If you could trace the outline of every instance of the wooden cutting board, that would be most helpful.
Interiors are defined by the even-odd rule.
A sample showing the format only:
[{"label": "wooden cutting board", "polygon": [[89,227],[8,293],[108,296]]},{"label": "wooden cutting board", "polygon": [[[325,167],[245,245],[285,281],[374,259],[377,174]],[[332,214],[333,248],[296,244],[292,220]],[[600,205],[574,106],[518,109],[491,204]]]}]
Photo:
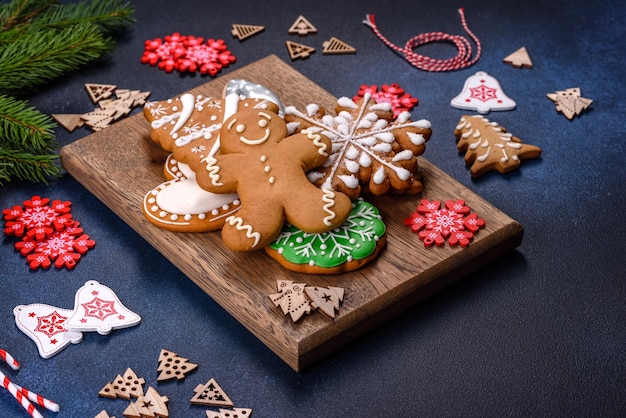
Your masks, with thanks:
[{"label": "wooden cutting board", "polygon": [[[142,201],[145,194],[164,180],[162,161],[155,161],[153,147],[149,138],[149,126],[142,114],[136,114],[62,148],[61,159],[64,168],[297,372],[312,364],[333,351],[438,290],[448,285],[519,245],[523,235],[522,226],[421,157],[419,162],[425,190],[420,194],[412,196],[368,198],[380,210],[388,229],[387,246],[376,260],[359,270],[339,275],[305,275],[286,270],[264,252],[238,253],[229,250],[222,244],[219,232],[195,234],[168,232],[149,223],[142,214]],[[432,200],[462,199],[487,222],[467,248],[427,247],[403,222],[423,197]],[[275,91],[285,104],[302,108],[309,103],[317,103],[332,112],[337,99],[275,56],[270,56],[193,89],[190,93],[221,97],[224,86],[231,79],[244,78],[264,85]],[[276,282],[281,279],[319,286],[337,286],[345,289],[344,301],[334,322],[315,311],[295,324],[271,303],[268,295],[276,292]],[[152,97],[154,101],[169,99],[165,97]]]}]

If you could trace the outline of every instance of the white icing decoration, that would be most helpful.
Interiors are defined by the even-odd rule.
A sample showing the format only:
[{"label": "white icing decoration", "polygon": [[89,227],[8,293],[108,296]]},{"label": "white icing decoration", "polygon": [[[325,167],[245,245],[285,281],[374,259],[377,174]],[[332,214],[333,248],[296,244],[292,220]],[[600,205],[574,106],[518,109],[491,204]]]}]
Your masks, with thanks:
[{"label": "white icing decoration", "polygon": [[373,182],[376,184],[382,184],[384,181],[386,177],[385,172],[383,167],[379,167],[377,171],[374,174],[372,178]]},{"label": "white icing decoration", "polygon": [[259,242],[261,238],[261,234],[259,232],[255,232],[250,225],[245,224],[242,218],[234,216],[229,216],[231,217],[226,218],[225,222],[230,225],[235,227],[239,231],[245,231],[246,237],[255,240],[251,248],[254,248]]},{"label": "white icing decoration", "polygon": [[360,169],[360,168],[359,164],[355,161],[351,160],[344,160],[344,163],[347,169],[350,173],[358,173]]},{"label": "white icing decoration", "polygon": [[356,109],[357,107],[356,103],[351,99],[347,97],[342,97],[337,100],[337,102],[338,104],[343,107],[352,109]]},{"label": "white icing decoration", "polygon": [[412,151],[408,150],[404,150],[397,154],[393,157],[392,161],[397,161],[410,160],[413,158],[413,154]]},{"label": "white icing decoration", "polygon": [[195,100],[193,94],[186,93],[181,96],[180,100],[183,107],[182,111],[180,113],[180,117],[169,134],[173,136],[181,127],[187,123],[194,109],[194,104]]},{"label": "white icing decoration", "polygon": [[349,188],[354,189],[358,187],[359,183],[358,179],[355,176],[351,175],[339,175],[338,178]]},{"label": "white icing decoration", "polygon": [[422,145],[425,143],[425,139],[422,134],[417,134],[410,132],[409,131],[408,136],[410,141],[415,145]]}]

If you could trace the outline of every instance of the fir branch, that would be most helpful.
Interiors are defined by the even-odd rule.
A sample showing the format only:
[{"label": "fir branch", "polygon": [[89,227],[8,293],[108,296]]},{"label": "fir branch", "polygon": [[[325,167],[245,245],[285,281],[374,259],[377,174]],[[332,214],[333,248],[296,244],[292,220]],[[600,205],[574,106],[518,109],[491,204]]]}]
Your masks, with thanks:
[{"label": "fir branch", "polygon": [[26,24],[35,16],[41,13],[57,1],[55,0],[13,0],[8,3],[0,7],[0,28],[3,32],[11,30],[20,25]]},{"label": "fir branch", "polygon": [[135,21],[133,17],[134,7],[129,3],[122,0],[94,0],[68,5],[55,5],[50,8],[33,20],[32,24],[38,27],[55,28],[60,28],[85,22],[90,22],[96,24],[102,33],[106,35],[121,31],[127,28]]},{"label": "fir branch", "polygon": [[5,179],[9,181],[13,178],[35,182],[41,182],[47,184],[48,177],[58,177],[60,174],[60,168],[57,162],[59,156],[50,154],[31,154],[4,148],[0,146],[0,185],[4,184],[1,179]]},{"label": "fir branch", "polygon": [[104,37],[93,23],[86,22],[68,27],[60,31],[52,29],[37,31],[28,31],[16,41],[8,45],[0,45],[0,92],[12,94],[35,91],[37,87],[68,72],[72,71],[89,62],[97,59],[111,51],[114,45],[112,40]]},{"label": "fir branch", "polygon": [[19,146],[22,152],[35,153],[41,152],[50,153],[54,152],[56,147],[54,129],[57,125],[51,117],[38,111],[37,109],[28,106],[28,102],[16,99],[12,97],[0,94],[0,147],[4,149],[10,149]]}]

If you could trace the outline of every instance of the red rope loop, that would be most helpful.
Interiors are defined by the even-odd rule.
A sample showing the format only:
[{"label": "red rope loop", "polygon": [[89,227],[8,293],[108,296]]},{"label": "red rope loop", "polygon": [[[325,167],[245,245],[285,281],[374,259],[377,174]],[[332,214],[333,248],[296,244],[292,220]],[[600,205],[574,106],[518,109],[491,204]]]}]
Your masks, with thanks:
[{"label": "red rope loop", "polygon": [[[470,42],[466,37],[459,35],[452,35],[442,32],[429,32],[418,35],[408,40],[404,48],[396,46],[380,33],[375,23],[375,16],[369,13],[363,23],[371,27],[375,34],[390,48],[403,54],[408,62],[417,68],[426,71],[437,72],[452,71],[468,67],[477,62],[480,57],[482,50],[480,42],[476,35],[471,31],[467,25],[464,14],[464,9],[458,9],[463,27],[476,44],[476,55],[472,60],[472,47]],[[458,54],[454,57],[444,60],[436,59],[415,53],[414,50],[418,47],[433,42],[438,42],[441,41],[452,42],[458,50]]]}]

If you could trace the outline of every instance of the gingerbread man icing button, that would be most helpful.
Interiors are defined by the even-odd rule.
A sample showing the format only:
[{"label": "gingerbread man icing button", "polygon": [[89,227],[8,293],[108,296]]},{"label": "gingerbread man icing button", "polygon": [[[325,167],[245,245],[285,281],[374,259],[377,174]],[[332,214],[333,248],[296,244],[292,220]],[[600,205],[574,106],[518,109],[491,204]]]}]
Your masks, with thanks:
[{"label": "gingerbread man icing button", "polygon": [[289,136],[285,122],[277,113],[263,109],[248,108],[238,111],[225,121],[220,132],[220,151],[215,156],[206,158],[206,169],[196,171],[198,184],[204,189],[214,193],[238,193],[241,204],[240,212],[226,219],[222,232],[223,240],[229,248],[239,251],[247,251],[263,248],[277,236],[286,221],[304,231],[314,233],[330,231],[343,223],[351,211],[351,200],[344,194],[316,187],[306,178],[306,172],[325,163],[331,150],[330,139],[324,135],[305,130]]}]

